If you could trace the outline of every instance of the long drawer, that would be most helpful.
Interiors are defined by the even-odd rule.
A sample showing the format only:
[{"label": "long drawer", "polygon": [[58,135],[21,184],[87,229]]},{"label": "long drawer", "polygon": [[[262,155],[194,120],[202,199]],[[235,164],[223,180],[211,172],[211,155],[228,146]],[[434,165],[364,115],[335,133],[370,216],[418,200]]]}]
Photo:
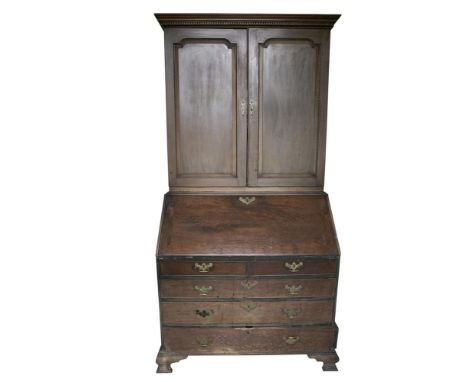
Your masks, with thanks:
[{"label": "long drawer", "polygon": [[159,260],[161,275],[264,275],[334,275],[337,273],[339,260],[335,258],[303,259],[290,257],[292,259],[284,260],[236,261],[226,261],[198,260],[191,261],[183,260]]},{"label": "long drawer", "polygon": [[278,324],[305,323],[310,324],[331,322],[333,317],[333,307],[334,303],[332,300],[306,301],[299,300],[267,301],[261,301],[257,300],[253,301],[246,300],[235,302],[163,302],[161,304],[163,325],[180,324],[194,325],[231,324]]},{"label": "long drawer", "polygon": [[290,279],[207,279],[203,280],[197,279],[164,279],[160,281],[160,288],[161,298],[224,298],[267,297],[330,297],[335,295],[336,286],[337,282],[335,278],[313,279],[294,278]]},{"label": "long drawer", "polygon": [[275,327],[261,328],[248,328],[244,327],[232,328],[180,328],[166,327],[161,330],[164,340],[165,350],[184,354],[244,354],[267,353],[271,354],[278,353],[303,353],[326,352],[333,349],[336,339],[336,332],[333,326],[320,326],[316,327],[304,327],[282,328]]}]

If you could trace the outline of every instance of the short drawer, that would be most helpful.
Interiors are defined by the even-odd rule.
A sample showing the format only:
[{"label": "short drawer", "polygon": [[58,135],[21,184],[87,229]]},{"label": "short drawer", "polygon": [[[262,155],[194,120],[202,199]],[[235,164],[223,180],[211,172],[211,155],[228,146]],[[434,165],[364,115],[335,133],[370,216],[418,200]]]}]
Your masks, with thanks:
[{"label": "short drawer", "polygon": [[327,259],[321,259],[303,260],[299,258],[292,258],[291,259],[279,261],[280,260],[264,261],[260,261],[252,262],[251,267],[251,274],[256,275],[279,275],[283,274],[300,275],[302,274],[307,275],[337,275],[339,260],[335,258]]},{"label": "short drawer", "polygon": [[337,281],[335,278],[313,279],[298,278],[286,279],[253,279],[238,279],[234,280],[230,279],[185,280],[163,279],[160,282],[160,290],[161,298],[222,298],[269,297],[273,298],[278,297],[330,297],[335,295]]},{"label": "short drawer", "polygon": [[285,328],[272,327],[266,328],[177,328],[167,327],[162,329],[165,351],[187,354],[251,354],[300,353],[326,352],[332,350],[335,342],[336,332],[333,326],[325,326],[323,327],[307,327]]},{"label": "short drawer", "polygon": [[248,300],[236,302],[163,302],[161,304],[163,325],[179,324],[198,325],[225,324],[285,324],[296,323],[312,324],[332,322],[334,300],[307,301],[295,300],[271,301]]},{"label": "short drawer", "polygon": [[165,261],[160,260],[160,273],[163,275],[246,275],[246,264],[242,262],[206,261]]}]

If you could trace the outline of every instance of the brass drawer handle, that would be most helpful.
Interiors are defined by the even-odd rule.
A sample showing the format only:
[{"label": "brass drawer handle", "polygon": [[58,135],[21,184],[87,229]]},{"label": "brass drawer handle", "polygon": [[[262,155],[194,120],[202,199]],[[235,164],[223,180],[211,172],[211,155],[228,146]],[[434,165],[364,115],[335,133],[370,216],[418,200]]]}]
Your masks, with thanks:
[{"label": "brass drawer handle", "polygon": [[214,341],[210,338],[206,337],[197,337],[196,340],[199,346],[202,347],[208,347]]},{"label": "brass drawer handle", "polygon": [[245,197],[239,197],[239,201],[246,205],[248,205],[254,202],[256,198],[255,197],[251,197],[247,196]]},{"label": "brass drawer handle", "polygon": [[245,311],[249,312],[253,310],[254,310],[257,306],[258,305],[252,302],[246,302],[248,303],[243,303],[240,305]]},{"label": "brass drawer handle", "polygon": [[250,281],[245,281],[241,282],[241,286],[245,289],[251,290],[249,289],[251,289],[259,283],[256,281],[252,281],[248,280]]},{"label": "brass drawer handle", "polygon": [[284,265],[290,272],[298,272],[303,265],[303,263],[302,261],[297,263],[296,262],[292,262],[292,263],[285,262]]},{"label": "brass drawer handle", "polygon": [[295,295],[299,294],[299,293],[303,288],[303,286],[301,285],[285,285],[285,289],[289,292],[290,295]]},{"label": "brass drawer handle", "polygon": [[195,285],[194,288],[194,290],[198,291],[200,295],[205,296],[214,289],[213,288],[212,286],[199,286]]},{"label": "brass drawer handle", "polygon": [[198,309],[194,310],[194,312],[195,314],[202,318],[206,318],[211,316],[215,312],[212,310],[201,310]]},{"label": "brass drawer handle", "polygon": [[286,314],[289,319],[292,319],[297,317],[301,312],[301,308],[283,308],[283,313]]},{"label": "brass drawer handle", "polygon": [[291,336],[285,337],[287,336],[283,337],[283,338],[286,343],[290,345],[293,345],[299,342],[299,336]]},{"label": "brass drawer handle", "polygon": [[204,263],[198,264],[200,263],[195,263],[194,266],[196,270],[201,273],[206,273],[210,271],[213,267],[213,263]]}]

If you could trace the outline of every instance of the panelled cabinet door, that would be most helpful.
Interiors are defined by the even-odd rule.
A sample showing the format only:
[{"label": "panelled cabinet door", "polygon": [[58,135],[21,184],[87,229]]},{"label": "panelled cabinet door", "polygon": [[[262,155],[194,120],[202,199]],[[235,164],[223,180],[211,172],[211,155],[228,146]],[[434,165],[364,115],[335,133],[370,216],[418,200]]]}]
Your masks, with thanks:
[{"label": "panelled cabinet door", "polygon": [[329,45],[329,31],[315,29],[249,29],[249,145],[248,186],[323,186],[324,169]]},{"label": "panelled cabinet door", "polygon": [[215,186],[246,186],[247,130],[247,30],[180,28],[175,28],[165,32],[166,66],[169,182],[171,186],[187,186],[192,187]]}]

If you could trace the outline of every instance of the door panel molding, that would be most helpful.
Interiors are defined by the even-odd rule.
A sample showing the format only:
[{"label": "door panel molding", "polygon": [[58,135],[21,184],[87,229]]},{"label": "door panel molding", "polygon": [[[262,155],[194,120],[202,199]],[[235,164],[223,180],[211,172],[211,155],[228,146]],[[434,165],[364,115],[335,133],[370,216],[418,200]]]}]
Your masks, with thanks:
[{"label": "door panel molding", "polygon": [[[237,178],[237,163],[236,159],[237,155],[237,123],[236,94],[237,72],[237,44],[223,38],[217,39],[204,39],[186,38],[174,44],[174,72],[175,108],[176,118],[175,123],[176,145],[176,178],[219,178],[223,177],[232,178]],[[180,78],[179,67],[179,50],[191,44],[207,45],[222,44],[231,50],[231,80],[232,92],[231,96],[232,102],[231,108],[232,132],[231,158],[230,171],[220,172],[197,172],[191,171],[186,173],[182,167],[183,162],[182,153],[182,147],[180,125],[180,88],[178,79]],[[194,160],[193,156],[187,160]],[[219,84],[224,86],[227,84]]]}]

